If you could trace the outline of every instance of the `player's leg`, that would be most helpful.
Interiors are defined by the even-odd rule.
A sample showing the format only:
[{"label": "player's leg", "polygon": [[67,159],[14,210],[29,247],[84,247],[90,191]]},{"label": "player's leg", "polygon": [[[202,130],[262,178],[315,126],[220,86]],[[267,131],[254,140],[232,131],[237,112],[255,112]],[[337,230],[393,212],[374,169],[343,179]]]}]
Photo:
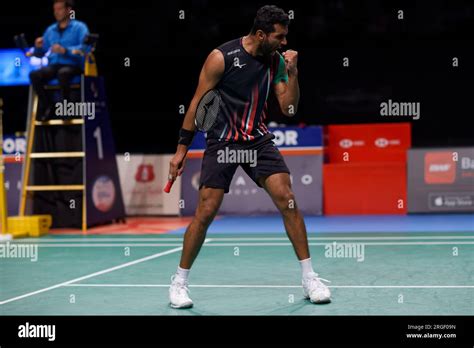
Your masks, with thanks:
[{"label": "player's leg", "polygon": [[184,236],[183,247],[180,263],[176,273],[172,278],[172,282],[169,290],[170,304],[172,308],[189,308],[193,306],[193,302],[189,297],[188,282],[188,278],[191,267],[198,254],[205,239],[206,233],[209,226],[213,220],[219,208],[223,198],[224,193],[224,189],[218,189],[214,188],[202,187],[199,192],[199,200],[195,215],[192,221],[188,227]]},{"label": "player's leg", "polygon": [[330,302],[330,291],[313,270],[309,250],[305,225],[303,217],[298,208],[293,191],[292,192],[289,170],[281,154],[272,141],[272,136],[264,136],[261,141],[257,141],[254,146],[249,146],[253,150],[257,151],[257,160],[254,166],[246,165],[241,166],[246,172],[257,184],[265,189],[282,215],[286,231],[292,244],[299,261],[302,271],[302,282],[305,297],[316,303]]},{"label": "player's leg", "polygon": [[184,236],[183,249],[179,266],[180,268],[189,270],[198,254],[205,239],[206,233],[209,226],[213,220],[222,202],[224,194],[224,189],[219,189],[206,187],[202,187],[199,192],[199,200],[195,215],[192,221],[188,227]]},{"label": "player's leg", "polygon": [[221,204],[224,194],[229,191],[229,187],[233,176],[237,168],[237,164],[221,163],[218,159],[218,151],[230,145],[219,143],[212,144],[208,143],[202,163],[200,181],[199,200],[195,215],[184,236],[183,249],[179,266],[175,275],[174,275],[170,289],[170,303],[173,308],[187,308],[194,305],[188,295],[188,278],[191,267],[200,250],[205,238],[207,230],[214,218]]},{"label": "player's leg", "polygon": [[282,216],[287,234],[293,246],[298,259],[301,261],[310,258],[306,229],[303,217],[296,204],[294,193],[292,191],[290,178],[288,173],[276,173],[264,178],[260,178],[260,183],[264,189],[268,192]]},{"label": "player's leg", "polygon": [[309,250],[305,225],[303,217],[297,206],[294,195],[292,191],[290,178],[288,173],[276,173],[265,177],[259,178],[259,182],[269,194],[282,216],[284,221],[285,228],[300,263],[302,271],[302,281],[304,296],[309,299],[314,303],[326,303],[330,302],[330,289],[322,282],[317,273],[313,271]]},{"label": "player's leg", "polygon": [[260,186],[264,188],[269,194],[282,215],[288,236],[293,245],[296,254],[299,260],[305,260],[310,258],[305,225],[303,218],[297,207],[294,195],[291,189],[291,183],[289,174],[289,170],[282,156],[272,141],[273,137],[269,134],[256,141],[255,144],[243,145],[241,150],[256,152],[256,162],[252,165],[243,163],[242,167],[247,174]]}]

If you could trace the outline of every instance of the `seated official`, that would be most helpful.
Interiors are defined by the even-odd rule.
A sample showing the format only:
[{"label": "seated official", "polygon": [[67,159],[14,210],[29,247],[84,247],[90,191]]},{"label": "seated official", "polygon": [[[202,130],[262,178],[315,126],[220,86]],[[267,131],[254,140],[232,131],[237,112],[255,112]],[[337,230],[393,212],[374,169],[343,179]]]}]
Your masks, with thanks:
[{"label": "seated official", "polygon": [[48,27],[42,37],[35,39],[35,55],[48,55],[48,65],[30,73],[30,77],[32,85],[40,100],[38,114],[38,119],[45,119],[51,114],[52,102],[44,89],[44,84],[56,78],[58,79],[60,87],[62,100],[70,98],[70,82],[74,76],[79,75],[83,72],[84,62],[84,54],[87,50],[84,40],[89,32],[86,24],[80,21],[70,18],[70,14],[73,6],[72,0],[54,0],[53,8],[55,18],[57,22]]}]

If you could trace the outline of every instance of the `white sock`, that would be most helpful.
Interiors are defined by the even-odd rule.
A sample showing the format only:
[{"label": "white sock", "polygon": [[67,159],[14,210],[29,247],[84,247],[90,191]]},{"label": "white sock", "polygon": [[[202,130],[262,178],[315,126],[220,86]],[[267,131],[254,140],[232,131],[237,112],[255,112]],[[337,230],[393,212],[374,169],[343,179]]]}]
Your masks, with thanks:
[{"label": "white sock", "polygon": [[309,259],[301,260],[299,261],[301,266],[302,273],[302,277],[305,278],[309,273],[314,272],[312,267],[311,258],[307,258]]},{"label": "white sock", "polygon": [[176,274],[177,275],[181,278],[185,280],[187,280],[189,275],[190,269],[184,269],[178,266]]}]

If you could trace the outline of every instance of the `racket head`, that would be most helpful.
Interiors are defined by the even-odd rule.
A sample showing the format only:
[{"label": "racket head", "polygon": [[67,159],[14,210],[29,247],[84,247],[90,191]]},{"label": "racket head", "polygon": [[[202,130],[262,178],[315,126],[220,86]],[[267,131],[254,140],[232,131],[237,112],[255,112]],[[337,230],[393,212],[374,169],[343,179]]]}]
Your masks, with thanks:
[{"label": "racket head", "polygon": [[213,127],[216,122],[219,112],[221,105],[221,97],[219,91],[215,89],[211,89],[204,94],[201,99],[196,109],[195,124],[198,130],[204,132],[208,132]]}]

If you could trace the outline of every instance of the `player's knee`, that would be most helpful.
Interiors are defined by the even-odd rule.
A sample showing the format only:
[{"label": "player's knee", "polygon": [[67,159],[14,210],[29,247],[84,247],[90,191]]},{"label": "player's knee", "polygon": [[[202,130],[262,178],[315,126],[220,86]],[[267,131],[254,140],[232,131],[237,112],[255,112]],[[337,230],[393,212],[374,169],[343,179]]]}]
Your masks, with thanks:
[{"label": "player's knee", "polygon": [[289,189],[280,193],[277,198],[277,203],[279,210],[283,213],[290,213],[296,210],[296,203],[294,193]]},{"label": "player's knee", "polygon": [[199,206],[197,211],[196,218],[200,224],[207,226],[211,223],[213,219],[216,214],[218,208],[218,204],[217,203],[212,201],[213,200],[205,200],[200,202]]}]

